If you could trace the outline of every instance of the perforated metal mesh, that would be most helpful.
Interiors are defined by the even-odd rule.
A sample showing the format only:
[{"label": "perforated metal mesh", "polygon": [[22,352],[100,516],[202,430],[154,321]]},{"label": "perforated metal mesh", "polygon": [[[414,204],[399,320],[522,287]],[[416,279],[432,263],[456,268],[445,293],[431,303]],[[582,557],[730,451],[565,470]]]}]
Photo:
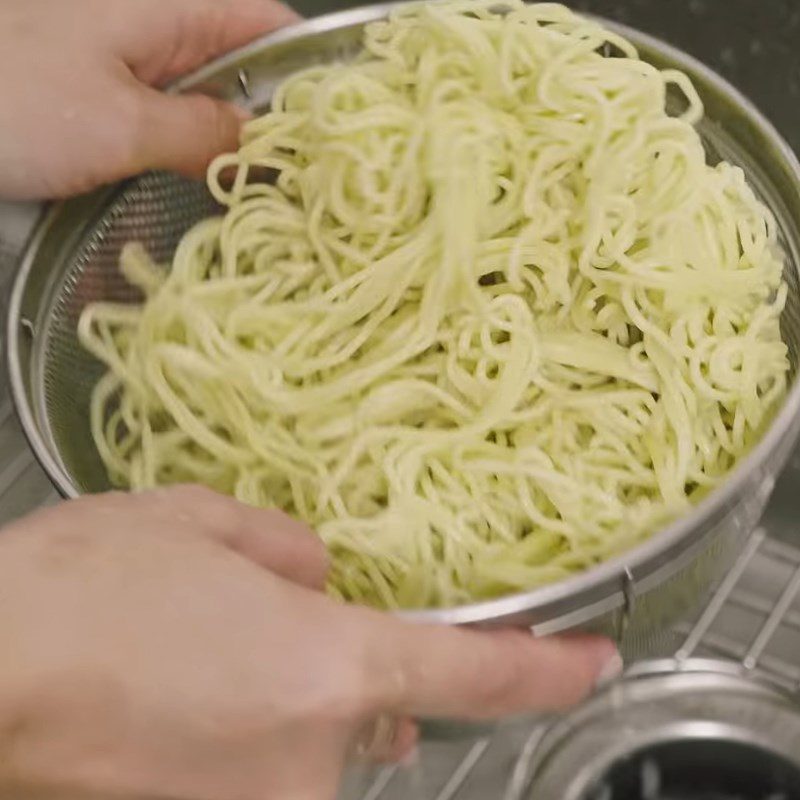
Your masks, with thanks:
[{"label": "perforated metal mesh", "polygon": [[119,253],[126,242],[140,241],[158,263],[169,263],[180,238],[192,224],[218,209],[203,184],[156,172],[134,180],[121,189],[98,220],[91,225],[72,253],[60,287],[52,298],[51,307],[45,316],[45,342],[42,374],[47,420],[57,449],[77,488],[86,493],[108,489],[107,476],[92,441],[87,410],[92,389],[105,369],[79,345],[76,333],[78,319],[85,304],[99,300],[136,303],[142,299],[139,293],[126,282],[119,270]]}]

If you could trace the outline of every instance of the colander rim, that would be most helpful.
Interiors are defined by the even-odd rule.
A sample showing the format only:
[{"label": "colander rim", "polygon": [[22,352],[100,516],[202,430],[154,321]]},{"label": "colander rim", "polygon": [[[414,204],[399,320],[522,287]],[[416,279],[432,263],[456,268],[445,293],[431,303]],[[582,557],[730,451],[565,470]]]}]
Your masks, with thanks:
[{"label": "colander rim", "polygon": [[[393,612],[409,620],[460,625],[488,623],[498,619],[509,620],[558,608],[562,617],[574,616],[562,609],[572,600],[590,600],[582,621],[622,605],[626,599],[625,587],[632,583],[637,590],[647,582],[659,583],[678,570],[678,557],[688,549],[701,546],[710,534],[702,526],[725,512],[755,472],[764,480],[760,490],[768,495],[774,483],[772,471],[763,469],[766,462],[794,442],[800,429],[800,374],[795,380],[767,430],[726,479],[688,513],[677,518],[628,551],[574,575],[551,584],[490,599],[450,607],[404,610]],[[27,281],[42,242],[71,200],[55,203],[43,214],[23,252],[10,294],[6,330],[6,353],[12,400],[26,437],[40,465],[63,497],[72,498],[81,495],[56,452],[46,441],[26,389],[26,378],[20,355],[22,307]],[[385,17],[390,9],[410,4],[400,2],[367,5],[308,19],[266,35],[177,80],[168,91],[183,92],[203,84],[219,72],[278,45],[363,24]],[[703,62],[658,38],[597,15],[582,13],[633,41],[634,45],[654,51],[681,69],[701,75],[703,80],[738,107],[764,135],[795,180],[795,188],[800,187],[800,162],[779,132],[745,95]],[[679,551],[664,564],[663,554]],[[578,604],[574,611],[586,610],[587,606]],[[550,621],[544,612],[542,622]]]}]

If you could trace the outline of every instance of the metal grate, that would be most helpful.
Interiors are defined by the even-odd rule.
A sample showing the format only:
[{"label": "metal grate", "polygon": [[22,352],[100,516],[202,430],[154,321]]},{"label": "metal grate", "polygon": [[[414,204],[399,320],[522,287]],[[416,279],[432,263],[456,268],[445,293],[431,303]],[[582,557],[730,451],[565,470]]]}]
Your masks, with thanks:
[{"label": "metal grate", "polygon": [[[750,536],[742,553],[695,622],[676,629],[676,666],[684,659],[694,656],[720,657],[739,661],[744,669],[764,672],[788,690],[800,693],[800,548],[769,538],[764,529],[758,529]],[[529,766],[543,732],[543,722],[527,720],[500,726],[493,735],[448,742],[425,741],[421,746],[418,763],[409,767],[390,766],[373,773],[365,772],[350,776],[340,795],[343,800],[517,800],[528,776]]]}]

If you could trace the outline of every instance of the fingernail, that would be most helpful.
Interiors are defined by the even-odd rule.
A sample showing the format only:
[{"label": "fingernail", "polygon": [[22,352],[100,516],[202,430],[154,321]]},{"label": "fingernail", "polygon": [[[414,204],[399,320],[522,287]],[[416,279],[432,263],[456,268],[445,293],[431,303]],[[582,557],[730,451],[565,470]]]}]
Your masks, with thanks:
[{"label": "fingernail", "polygon": [[601,688],[614,680],[622,674],[624,667],[624,663],[619,653],[615,651],[604,664],[595,681],[595,688]]},{"label": "fingernail", "polygon": [[419,752],[418,747],[414,746],[399,759],[399,764],[407,769],[415,766],[419,763]]}]

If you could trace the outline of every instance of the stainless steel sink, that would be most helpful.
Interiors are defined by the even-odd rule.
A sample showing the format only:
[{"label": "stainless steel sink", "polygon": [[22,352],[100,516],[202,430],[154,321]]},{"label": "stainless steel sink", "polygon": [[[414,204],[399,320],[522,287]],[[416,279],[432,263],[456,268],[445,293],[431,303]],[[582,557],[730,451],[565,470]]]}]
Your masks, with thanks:
[{"label": "stainless steel sink", "polygon": [[[699,614],[695,623],[673,632],[672,651],[681,655],[715,656],[741,661],[747,669],[761,669],[788,689],[800,692],[800,485],[800,453],[798,449],[781,478],[760,529],[754,532],[734,569],[719,586],[710,604]],[[441,738],[432,735],[421,744],[419,761],[410,767],[390,767],[380,770],[355,770],[348,776],[340,796],[345,800],[470,800],[504,799],[508,786],[523,775],[542,731],[542,720],[510,720],[487,733]],[[0,525],[43,505],[58,502],[58,498],[28,447],[11,408],[3,366],[0,370]],[[6,295],[16,258],[36,218],[36,206],[0,205],[0,316],[4,315]]]}]

